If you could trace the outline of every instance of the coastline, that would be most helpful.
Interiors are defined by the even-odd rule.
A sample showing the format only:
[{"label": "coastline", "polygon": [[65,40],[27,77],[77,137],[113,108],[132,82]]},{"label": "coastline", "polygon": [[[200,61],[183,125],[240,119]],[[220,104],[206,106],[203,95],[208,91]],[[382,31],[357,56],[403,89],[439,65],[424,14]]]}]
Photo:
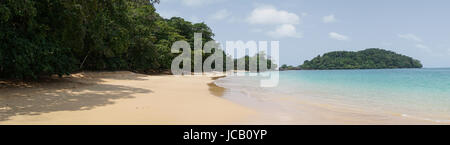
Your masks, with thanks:
[{"label": "coastline", "polygon": [[[225,94],[222,97],[241,105],[251,108],[260,112],[259,118],[254,118],[253,123],[255,124],[272,125],[359,125],[422,125],[445,124],[450,124],[450,123],[421,118],[393,112],[382,112],[366,108],[370,106],[363,107],[357,106],[350,106],[341,102],[332,102],[320,99],[311,99],[311,97],[305,97],[309,94],[296,94],[295,96],[288,94],[271,93],[270,91],[257,91],[252,89],[240,88],[243,86],[234,86],[224,85],[223,83],[230,80],[224,79],[226,80],[219,80],[218,86],[223,87],[227,90]],[[246,83],[245,81],[238,83]]]},{"label": "coastline", "polygon": [[23,88],[18,87],[8,88],[1,88],[3,93],[0,96],[0,124],[12,124],[16,125],[27,124],[37,124],[70,125],[76,124],[89,125],[102,124],[125,125],[141,124],[158,125],[182,125],[209,124],[213,125],[230,124],[251,124],[250,119],[257,115],[256,111],[232,102],[214,95],[215,89],[211,90],[208,84],[212,83],[214,78],[210,76],[182,76],[160,75],[155,76],[138,74],[130,72],[82,72],[56,81],[52,81]]},{"label": "coastline", "polygon": [[[225,75],[211,73],[207,75],[179,76],[165,75],[146,75],[129,72],[81,72],[61,79],[47,80],[41,83],[21,84],[15,84],[10,87],[0,87],[2,94],[0,94],[0,124],[19,125],[96,125],[100,124],[113,125],[201,125],[258,124],[265,125],[332,124],[433,124],[443,124],[436,122],[416,119],[399,114],[385,114],[378,112],[371,112],[364,109],[351,107],[318,100],[300,99],[296,97],[278,94],[267,94],[260,92],[244,92],[251,93],[243,96],[231,88],[224,87],[215,83],[227,79]],[[259,94],[262,98],[250,97]],[[265,96],[277,96],[275,97],[263,97]]]}]

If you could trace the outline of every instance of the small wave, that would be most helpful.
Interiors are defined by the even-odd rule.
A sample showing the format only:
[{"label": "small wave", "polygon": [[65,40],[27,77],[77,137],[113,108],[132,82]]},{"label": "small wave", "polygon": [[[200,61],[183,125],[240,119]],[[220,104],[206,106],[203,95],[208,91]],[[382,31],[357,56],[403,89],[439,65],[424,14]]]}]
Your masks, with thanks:
[{"label": "small wave", "polygon": [[429,121],[437,123],[450,123],[450,120],[444,120],[436,119],[424,118],[416,116],[405,114],[401,114],[402,117],[414,119],[421,120]]}]

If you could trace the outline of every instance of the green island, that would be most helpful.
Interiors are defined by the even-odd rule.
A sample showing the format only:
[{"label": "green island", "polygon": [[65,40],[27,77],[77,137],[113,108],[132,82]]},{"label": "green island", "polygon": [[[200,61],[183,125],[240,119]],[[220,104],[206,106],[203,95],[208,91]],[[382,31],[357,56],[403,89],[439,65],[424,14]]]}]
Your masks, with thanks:
[{"label": "green island", "polygon": [[318,70],[341,69],[384,69],[407,68],[422,68],[423,66],[419,60],[414,59],[411,57],[395,53],[395,52],[377,48],[372,48],[364,50],[355,52],[349,51],[337,51],[326,53],[321,56],[320,55],[316,57],[311,60],[306,60],[303,64],[296,67],[292,66],[284,65],[280,66],[280,70]]}]

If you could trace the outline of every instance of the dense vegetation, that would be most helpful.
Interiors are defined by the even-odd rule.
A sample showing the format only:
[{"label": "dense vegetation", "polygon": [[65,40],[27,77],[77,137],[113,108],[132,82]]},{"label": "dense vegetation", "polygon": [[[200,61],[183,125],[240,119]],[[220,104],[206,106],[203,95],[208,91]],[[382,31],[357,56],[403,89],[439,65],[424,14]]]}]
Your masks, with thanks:
[{"label": "dense vegetation", "polygon": [[289,70],[300,70],[300,66],[295,66],[283,64],[279,69],[280,71]]},{"label": "dense vegetation", "polygon": [[405,68],[422,68],[422,64],[417,60],[410,57],[398,54],[394,52],[376,48],[372,48],[361,51],[356,52],[342,51],[330,52],[325,54],[321,56],[320,55],[316,57],[310,61],[305,61],[303,65],[300,66],[300,69],[354,69],[382,69]]},{"label": "dense vegetation", "polygon": [[[212,40],[214,35],[209,27],[203,23],[192,23],[176,16],[168,20],[163,18],[156,13],[153,4],[160,0],[0,0],[0,78],[15,78],[19,79],[36,78],[51,74],[63,75],[82,70],[127,70],[144,73],[153,71],[166,70],[170,68],[171,62],[177,54],[172,54],[170,49],[173,42],[180,40],[189,41],[193,50],[194,33],[202,33],[204,42]],[[205,54],[205,58],[212,54]]]},{"label": "dense vegetation", "polygon": [[[274,70],[279,67],[277,65],[273,63],[271,59],[265,58],[266,54],[265,52],[259,52],[253,56],[249,56],[247,55],[243,57],[238,59],[234,59],[234,67],[235,69],[239,69],[239,65],[244,67],[243,70],[250,71],[255,71],[257,72],[269,70]],[[260,61],[266,62],[267,63],[266,66],[267,69],[260,69]],[[250,65],[253,64],[257,67],[255,67],[251,68]]]}]

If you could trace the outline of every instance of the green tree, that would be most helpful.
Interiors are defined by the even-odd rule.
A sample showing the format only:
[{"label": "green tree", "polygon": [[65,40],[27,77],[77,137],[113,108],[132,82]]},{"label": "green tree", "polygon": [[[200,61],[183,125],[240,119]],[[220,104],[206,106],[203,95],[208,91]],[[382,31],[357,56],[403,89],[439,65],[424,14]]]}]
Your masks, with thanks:
[{"label": "green tree", "polygon": [[310,61],[306,61],[299,67],[302,69],[374,69],[397,68],[423,68],[422,64],[417,60],[410,57],[395,53],[395,52],[385,50],[376,48],[372,48],[361,51],[356,52],[340,51],[330,52],[325,54],[321,56],[320,55],[316,57]]}]

